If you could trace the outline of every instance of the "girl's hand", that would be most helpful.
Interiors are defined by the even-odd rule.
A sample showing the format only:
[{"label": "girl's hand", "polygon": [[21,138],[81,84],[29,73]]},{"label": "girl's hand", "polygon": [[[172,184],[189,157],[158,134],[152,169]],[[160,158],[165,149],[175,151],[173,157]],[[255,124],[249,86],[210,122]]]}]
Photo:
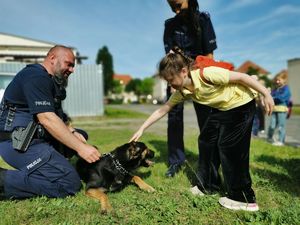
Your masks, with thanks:
[{"label": "girl's hand", "polygon": [[274,105],[274,101],[271,95],[269,93],[261,99],[262,101],[262,105],[264,106],[265,112],[269,117],[272,113]]},{"label": "girl's hand", "polygon": [[138,141],[141,136],[142,136],[143,132],[143,130],[139,129],[131,138],[129,142],[136,141]]}]

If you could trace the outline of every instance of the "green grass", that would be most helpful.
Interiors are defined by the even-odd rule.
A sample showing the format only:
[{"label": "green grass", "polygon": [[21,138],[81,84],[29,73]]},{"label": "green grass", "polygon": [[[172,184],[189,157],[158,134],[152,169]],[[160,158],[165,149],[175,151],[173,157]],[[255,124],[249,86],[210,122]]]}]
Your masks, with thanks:
[{"label": "green grass", "polygon": [[293,106],[292,111],[292,115],[300,115],[300,106]]},{"label": "green grass", "polygon": [[[258,201],[261,211],[253,213],[240,211],[232,211],[221,207],[217,202],[220,195],[214,196],[195,197],[188,192],[190,185],[190,179],[194,179],[193,171],[197,165],[197,135],[196,130],[185,137],[186,152],[188,163],[193,169],[186,165],[178,175],[172,179],[167,179],[163,176],[166,170],[167,149],[166,136],[148,132],[141,138],[149,147],[155,151],[155,165],[150,168],[142,168],[135,173],[142,177],[145,181],[156,189],[155,193],[146,193],[140,190],[135,185],[130,185],[120,192],[107,194],[114,209],[114,213],[102,216],[99,212],[99,204],[96,200],[86,197],[83,190],[75,196],[62,199],[50,199],[41,197],[19,201],[0,201],[0,224],[34,224],[38,225],[57,224],[67,225],[72,224],[140,224],[144,225],[149,224],[196,224],[210,224],[215,225],[222,224],[258,224],[284,224],[288,225],[299,224],[300,218],[300,149],[289,147],[274,147],[264,141],[256,139],[252,141],[250,162],[252,178]],[[98,146],[101,152],[107,152],[128,141],[134,130],[123,128],[116,129],[96,127],[89,128],[88,123],[85,127],[90,135],[90,143]]]},{"label": "green grass", "polygon": [[148,115],[143,113],[137,112],[135,112],[130,110],[118,109],[108,106],[106,106],[105,109],[105,117],[110,118],[146,118],[147,116]]}]

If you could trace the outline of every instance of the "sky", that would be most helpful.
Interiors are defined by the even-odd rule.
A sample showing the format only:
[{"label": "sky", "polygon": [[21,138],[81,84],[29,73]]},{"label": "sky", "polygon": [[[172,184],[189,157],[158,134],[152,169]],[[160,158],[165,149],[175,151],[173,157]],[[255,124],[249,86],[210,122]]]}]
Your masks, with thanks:
[{"label": "sky", "polygon": [[[88,60],[84,60],[83,64],[94,64],[98,50],[106,45],[113,57],[114,70],[116,74],[128,74],[135,78],[143,78],[152,76],[156,72],[158,63],[165,53],[162,40],[165,20],[174,16],[166,0],[28,0],[24,1],[16,0],[0,0],[1,15],[0,20],[0,32],[74,47],[84,56],[88,56]],[[218,48],[214,52],[215,59],[229,61],[238,67],[247,59],[259,65],[274,75],[283,69],[287,69],[287,60],[300,57],[300,0],[198,0],[200,11],[209,11],[216,35]]]}]

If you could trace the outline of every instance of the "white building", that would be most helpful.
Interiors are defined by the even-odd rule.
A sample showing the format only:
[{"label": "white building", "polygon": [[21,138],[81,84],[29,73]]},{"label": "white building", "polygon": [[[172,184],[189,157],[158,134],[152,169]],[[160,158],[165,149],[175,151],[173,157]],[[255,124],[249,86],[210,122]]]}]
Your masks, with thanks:
[{"label": "white building", "polygon": [[[33,39],[14,35],[3,33],[0,32],[0,62],[17,62],[34,63],[38,63],[42,62],[50,48],[56,45],[58,43],[47,42]],[[77,61],[76,62],[77,64],[81,64],[82,60],[88,57],[81,56],[74,46],[70,48],[72,48]]]},{"label": "white building", "polygon": [[291,90],[293,103],[295,105],[300,105],[300,93],[299,89],[300,85],[300,58],[294,58],[296,59],[292,59],[288,60],[288,83]]},{"label": "white building", "polygon": [[[104,111],[102,65],[80,65],[82,60],[88,57],[82,57],[74,47],[71,47],[76,57],[75,73],[69,78],[69,83],[67,90],[68,97],[63,103],[65,111],[71,116],[94,116],[103,115]],[[3,33],[0,33],[0,98],[2,98],[1,94],[16,74],[18,72],[28,64],[33,63],[41,63],[45,57],[50,48],[58,44],[55,43],[47,42]]]}]

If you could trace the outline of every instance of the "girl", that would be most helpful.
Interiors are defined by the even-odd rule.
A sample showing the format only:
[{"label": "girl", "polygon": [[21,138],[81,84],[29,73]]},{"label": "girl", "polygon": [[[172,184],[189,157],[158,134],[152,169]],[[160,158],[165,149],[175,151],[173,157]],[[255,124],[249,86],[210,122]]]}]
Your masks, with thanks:
[{"label": "girl", "polygon": [[[274,100],[275,104],[274,110],[272,114],[268,131],[268,140],[274,143],[273,144],[273,145],[278,146],[283,146],[285,141],[286,131],[286,121],[288,109],[288,104],[291,97],[291,93],[289,88],[287,84],[288,75],[284,72],[282,72],[274,78],[276,88],[272,90],[271,94]],[[273,138],[274,132],[276,127],[278,127],[278,141],[273,142]]]},{"label": "girl", "polygon": [[[193,69],[189,60],[182,54],[168,53],[161,61],[159,65],[159,74],[164,79],[176,90],[165,105],[153,112],[133,136],[130,141],[137,141],[142,135],[145,129],[161,118],[172,109],[173,106],[189,98],[198,103],[212,107],[201,130],[199,141],[199,172],[198,170],[199,183],[194,188],[199,194],[214,186],[218,189],[220,182],[218,171],[218,163],[212,162],[212,160],[221,162],[225,185],[229,196],[220,198],[219,203],[225,207],[236,210],[242,209],[249,211],[257,211],[259,208],[256,202],[254,192],[251,187],[252,184],[249,171],[249,153],[252,123],[255,110],[255,98],[258,92],[262,94],[262,99],[267,115],[271,114],[274,103],[273,99],[268,90],[255,79],[246,74],[231,71],[217,67],[206,67],[202,71]],[[214,173],[214,177],[207,176]],[[216,171],[213,173],[209,170]]]}]

